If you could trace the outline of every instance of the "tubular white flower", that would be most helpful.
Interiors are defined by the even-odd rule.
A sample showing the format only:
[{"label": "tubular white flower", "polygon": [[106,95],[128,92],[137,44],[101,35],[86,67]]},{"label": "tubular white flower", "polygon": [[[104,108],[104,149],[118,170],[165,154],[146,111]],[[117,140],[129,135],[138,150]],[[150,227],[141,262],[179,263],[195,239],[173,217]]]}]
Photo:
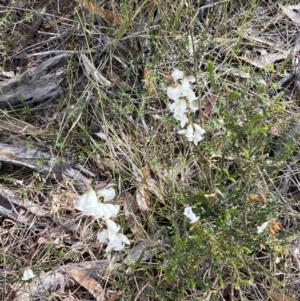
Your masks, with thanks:
[{"label": "tubular white flower", "polygon": [[175,102],[175,107],[173,113],[174,111],[174,116],[177,115],[177,116],[181,116],[186,112],[187,108],[187,103],[185,99],[180,99],[179,101]]},{"label": "tubular white flower", "polygon": [[257,233],[261,233],[267,228],[269,221],[265,222],[260,226],[257,226]]},{"label": "tubular white flower", "polygon": [[110,252],[112,250],[119,251],[124,249],[125,245],[126,244],[130,245],[130,242],[127,237],[123,234],[118,231],[122,228],[114,222],[109,219],[105,221],[107,225],[108,229],[100,232],[99,234],[98,232],[97,238],[100,243],[108,243],[106,250],[106,252]]},{"label": "tubular white flower", "polygon": [[126,236],[124,234],[120,233],[115,233],[110,237],[109,242],[106,249],[106,252],[110,252],[112,249],[116,251],[120,251],[124,249],[125,245],[126,244],[130,245],[130,242]]},{"label": "tubular white flower", "polygon": [[192,141],[194,136],[194,130],[192,124],[189,124],[187,127],[185,135],[188,141]]},{"label": "tubular white flower", "polygon": [[189,125],[189,113],[194,113],[199,109],[195,104],[194,106],[194,101],[198,99],[192,89],[190,82],[191,80],[186,77],[184,72],[177,69],[175,69],[172,73],[173,80],[177,82],[176,87],[168,87],[167,92],[168,97],[174,101],[172,104],[169,104],[169,108],[173,115],[176,120],[180,121],[181,128],[183,128],[188,124],[187,128],[182,130],[178,131],[179,134],[185,135],[188,141],[193,142],[197,146],[199,141],[203,140],[203,136],[205,132],[201,127],[201,126],[194,123]]},{"label": "tubular white flower", "polygon": [[167,96],[171,99],[175,101],[178,101],[180,99],[181,95],[181,86],[179,85],[174,88],[172,87],[168,87],[167,92]]},{"label": "tubular white flower", "polygon": [[180,125],[182,129],[189,121],[187,115],[188,114],[183,114],[183,115],[179,121],[180,121]]},{"label": "tubular white flower", "polygon": [[76,206],[74,207],[78,210],[84,212],[84,214],[93,216],[94,214],[94,208],[98,206],[98,198],[96,193],[91,186],[80,198]]},{"label": "tubular white flower", "polygon": [[181,130],[177,132],[180,134],[181,134],[185,135],[188,141],[193,141],[195,145],[197,145],[199,141],[203,140],[204,137],[203,136],[205,132],[205,130],[199,125],[194,123],[188,125],[187,129]]},{"label": "tubular white flower", "polygon": [[189,80],[186,77],[182,79],[181,84],[181,90],[182,96],[185,96],[191,92],[192,90]]},{"label": "tubular white flower", "polygon": [[198,99],[195,94],[194,91],[192,91],[191,87],[189,90],[183,93],[183,96],[190,102],[192,102]]},{"label": "tubular white flower", "polygon": [[23,281],[27,281],[35,277],[35,275],[34,275],[32,270],[30,268],[26,268],[24,271],[22,279]]},{"label": "tubular white flower", "polygon": [[194,133],[193,141],[195,145],[199,144],[197,143],[204,139],[203,135],[205,134],[205,130],[199,125],[195,123],[193,123],[193,126],[195,130]]},{"label": "tubular white flower", "polygon": [[94,212],[93,216],[96,218],[100,218],[104,220],[109,219],[113,217],[116,217],[119,212],[120,208],[120,206],[119,205],[107,204],[101,203],[99,201],[97,207],[94,208]]},{"label": "tubular white flower", "polygon": [[115,191],[113,188],[105,189],[101,190],[96,193],[91,186],[87,192],[82,195],[77,204],[75,208],[81,211],[86,215],[96,217],[94,218],[108,219],[117,216],[120,209],[120,205],[106,204],[103,203],[98,200],[98,195],[103,198],[105,202],[112,200],[115,196]]},{"label": "tubular white flower", "polygon": [[189,124],[187,127],[187,129],[184,129],[177,132],[180,134],[184,134],[186,137],[188,141],[193,141],[194,134],[194,130],[192,124]]},{"label": "tubular white flower", "polygon": [[189,81],[187,78],[185,78],[182,80],[181,89],[181,97],[185,97],[189,102],[193,102],[194,101],[198,99],[193,91]]},{"label": "tubular white flower", "polygon": [[190,205],[188,208],[187,206],[184,210],[184,215],[188,218],[190,219],[190,223],[194,223],[199,220],[200,217],[195,215],[196,214],[192,211],[192,207]]},{"label": "tubular white flower", "polygon": [[119,230],[122,228],[113,221],[109,219],[106,219],[105,221],[109,231],[112,233],[116,233],[120,231]]},{"label": "tubular white flower", "polygon": [[97,238],[99,242],[104,243],[105,243],[111,240],[112,239],[114,239],[115,235],[118,233],[121,228],[121,227],[111,220],[110,219],[106,219],[108,220],[105,220],[106,224],[108,228],[109,229],[104,230],[99,233],[98,232]]},{"label": "tubular white flower", "polygon": [[185,74],[184,72],[177,69],[176,69],[172,72],[172,76],[174,80],[175,81],[182,80],[184,78]]},{"label": "tubular white flower", "polygon": [[104,202],[106,202],[110,201],[115,198],[116,195],[115,190],[115,189],[111,187],[112,188],[104,189],[103,189],[99,191],[97,191],[97,194],[99,198],[102,197]]}]

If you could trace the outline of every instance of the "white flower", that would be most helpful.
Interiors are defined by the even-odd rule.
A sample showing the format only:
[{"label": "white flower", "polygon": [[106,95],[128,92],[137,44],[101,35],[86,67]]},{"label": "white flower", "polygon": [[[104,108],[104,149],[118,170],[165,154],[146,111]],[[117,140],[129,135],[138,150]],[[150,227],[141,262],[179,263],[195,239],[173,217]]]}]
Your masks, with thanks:
[{"label": "white flower", "polygon": [[186,127],[188,128],[183,130],[178,131],[179,134],[184,134],[186,137],[188,141],[192,141],[193,139],[194,134],[194,130],[192,124],[190,124]]},{"label": "white flower", "polygon": [[196,146],[198,142],[204,139],[203,135],[205,134],[205,130],[199,125],[195,123],[193,123],[193,126],[195,130],[194,135],[194,136],[193,140]]},{"label": "white flower", "polygon": [[120,233],[116,233],[110,236],[108,244],[106,248],[106,252],[110,252],[111,250],[120,251],[124,249],[125,245],[126,244],[130,245],[130,242],[126,236],[124,234]]},{"label": "white flower", "polygon": [[113,221],[109,219],[106,219],[105,221],[109,231],[115,233],[120,232],[118,231],[122,228]]},{"label": "white flower", "polygon": [[103,197],[105,202],[112,200],[115,196],[115,191],[113,188],[105,189],[101,190],[96,193],[91,186],[87,192],[82,195],[77,204],[75,208],[81,211],[86,215],[90,216],[94,216],[96,218],[108,219],[117,216],[120,209],[120,205],[106,204],[99,201],[98,196]]},{"label": "white flower", "polygon": [[188,141],[193,141],[194,135],[194,129],[192,125],[193,124],[189,124],[187,128],[186,133],[185,135]]},{"label": "white flower", "polygon": [[189,121],[187,115],[188,114],[183,114],[180,120],[178,121],[180,121],[180,125],[182,129]]},{"label": "white flower", "polygon": [[130,242],[127,237],[123,234],[118,232],[121,228],[121,227],[111,220],[107,219],[105,221],[107,225],[108,229],[100,232],[99,234],[98,232],[97,238],[100,243],[108,243],[106,250],[106,252],[110,252],[112,250],[119,251],[124,249],[125,245],[126,244],[130,245]]},{"label": "white flower", "polygon": [[174,116],[176,119],[179,118],[186,112],[187,108],[187,103],[185,99],[181,99],[177,101],[176,101],[170,105],[169,104],[170,111],[174,113]]},{"label": "white flower", "polygon": [[22,279],[23,281],[27,281],[35,277],[35,275],[34,275],[32,270],[30,268],[26,268],[24,271]]},{"label": "white flower", "polygon": [[199,141],[203,140],[204,137],[203,136],[205,132],[205,131],[202,127],[197,124],[193,123],[188,125],[187,129],[184,129],[177,132],[180,134],[184,134],[186,137],[188,141],[193,141],[195,145],[197,145]]},{"label": "white flower", "polygon": [[189,102],[193,102],[193,101],[197,100],[197,98],[191,87],[189,80],[186,78],[185,77],[182,81],[181,88],[181,97],[185,97]]},{"label": "white flower", "polygon": [[175,87],[168,87],[167,92],[167,96],[171,99],[175,101],[175,102],[183,98],[190,102],[197,100],[197,98],[191,87],[189,82],[187,78],[185,78],[182,80],[182,84],[177,84],[177,86]]},{"label": "white flower", "polygon": [[116,195],[115,190],[114,188],[110,188],[106,189],[103,189],[99,191],[97,191],[97,194],[99,198],[102,197],[104,202],[106,202],[110,201],[115,198]]},{"label": "white flower", "polygon": [[99,202],[98,203],[97,207],[94,208],[94,212],[93,216],[96,218],[100,218],[104,220],[107,219],[109,219],[113,217],[116,217],[119,212],[120,208],[120,205],[106,204]]},{"label": "white flower", "polygon": [[91,186],[80,198],[76,206],[74,207],[78,210],[84,212],[84,214],[93,216],[95,211],[95,209],[98,205],[98,198],[96,193]]},{"label": "white flower", "polygon": [[260,226],[257,226],[257,233],[261,233],[267,228],[269,221],[265,222]]},{"label": "white flower", "polygon": [[111,220],[109,219],[105,220],[105,221],[108,228],[107,230],[101,231],[102,232],[98,233],[97,238],[99,241],[99,242],[104,243],[108,241],[113,235],[118,233],[121,227]]},{"label": "white flower", "polygon": [[185,74],[184,72],[177,69],[176,69],[172,72],[172,76],[174,80],[174,81],[178,82],[176,81],[181,80],[184,78]]},{"label": "white flower", "polygon": [[184,215],[188,218],[190,219],[190,223],[194,223],[199,220],[200,217],[195,215],[196,214],[192,211],[192,207],[190,205],[188,208],[187,206],[184,210]]},{"label": "white flower", "polygon": [[167,95],[168,97],[176,102],[176,101],[180,100],[181,94],[181,85],[177,85],[176,87],[168,87],[167,91]]}]

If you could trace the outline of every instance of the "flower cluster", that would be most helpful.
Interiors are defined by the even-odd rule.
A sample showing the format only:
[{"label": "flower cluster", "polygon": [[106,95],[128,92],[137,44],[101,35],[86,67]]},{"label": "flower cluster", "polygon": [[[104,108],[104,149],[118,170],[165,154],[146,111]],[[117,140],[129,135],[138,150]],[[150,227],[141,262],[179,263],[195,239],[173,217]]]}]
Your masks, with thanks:
[{"label": "flower cluster", "polygon": [[[88,216],[92,216],[97,219],[102,219],[106,224],[108,229],[101,232],[97,235],[98,241],[102,243],[108,243],[106,250],[106,252],[110,252],[112,250],[119,251],[125,248],[125,244],[130,244],[130,242],[124,234],[120,233],[121,227],[110,219],[116,217],[120,210],[120,206],[107,203],[105,202],[111,201],[115,196],[115,190],[112,188],[104,189],[96,192],[92,187],[88,187],[88,189],[80,198],[75,208],[81,211]],[[103,202],[99,201],[100,198],[103,199]]]},{"label": "flower cluster", "polygon": [[189,79],[185,76],[184,72],[179,70],[175,69],[172,73],[173,80],[175,81],[175,86],[168,87],[167,94],[170,99],[174,101],[169,107],[170,111],[174,114],[174,118],[180,122],[180,125],[183,129],[187,124],[187,128],[182,130],[178,131],[179,134],[185,135],[188,141],[192,141],[196,146],[201,139],[202,141],[205,131],[200,125],[191,122],[189,116],[190,113],[195,113],[199,108],[195,106],[195,102],[197,98],[194,92],[191,87]]}]

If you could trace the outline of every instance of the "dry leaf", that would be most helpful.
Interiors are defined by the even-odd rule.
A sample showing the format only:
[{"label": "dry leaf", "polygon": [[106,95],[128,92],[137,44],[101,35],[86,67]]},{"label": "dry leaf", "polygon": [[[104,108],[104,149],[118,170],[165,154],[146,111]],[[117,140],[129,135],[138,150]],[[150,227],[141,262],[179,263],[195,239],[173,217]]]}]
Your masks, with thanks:
[{"label": "dry leaf", "polygon": [[271,235],[275,235],[275,233],[280,231],[281,230],[280,223],[281,222],[276,221],[269,230],[269,231]]},{"label": "dry leaf", "polygon": [[[142,184],[136,194],[136,201],[141,212],[144,216],[150,209],[150,195],[149,190],[146,184]],[[146,165],[143,170],[144,179],[148,184],[151,179],[150,170],[148,165],[146,163]]]},{"label": "dry leaf", "polygon": [[147,185],[144,184],[140,186],[140,187],[136,194],[136,201],[141,212],[144,215],[148,212],[150,211],[149,202],[150,204],[150,199],[149,190],[147,189]]},{"label": "dry leaf", "polygon": [[97,14],[98,15],[104,19],[112,22],[116,25],[120,25],[125,23],[126,20],[124,16],[115,12],[105,9],[95,4],[90,1],[86,0],[74,0],[88,10],[93,14]]},{"label": "dry leaf", "polygon": [[108,70],[108,75],[110,79],[114,85],[120,85],[124,82],[122,80],[114,71],[110,70],[109,72]]},{"label": "dry leaf", "polygon": [[123,200],[123,198],[119,198],[119,200],[121,200],[123,204],[123,210],[125,215],[126,221],[131,230],[132,233],[136,235],[141,232],[140,225],[141,221],[140,220],[140,215],[135,213],[139,211],[139,207],[136,198],[128,193],[127,192]]},{"label": "dry leaf", "polygon": [[106,141],[108,138],[107,134],[103,132],[96,132],[98,133],[94,133],[94,135],[101,139],[101,140]]},{"label": "dry leaf", "polygon": [[150,169],[148,165],[149,164],[146,164],[143,170],[143,174],[144,176],[147,180],[151,179],[151,174]]},{"label": "dry leaf", "polygon": [[266,203],[268,202],[268,198],[262,193],[257,193],[255,194],[251,194],[250,196],[250,200],[254,202],[262,201],[262,202]]},{"label": "dry leaf", "polygon": [[294,5],[284,6],[280,4],[279,5],[280,7],[283,11],[296,25],[300,25],[300,5]]},{"label": "dry leaf", "polygon": [[211,96],[207,96],[204,100],[204,103],[205,109],[203,114],[204,118],[203,118],[205,122],[207,120],[209,115],[212,113],[214,105],[216,102],[218,98],[218,96],[216,95],[209,95]]},{"label": "dry leaf", "polygon": [[104,301],[106,300],[105,295],[105,291],[102,287],[95,279],[83,272],[78,270],[73,269],[68,271],[71,276],[82,286],[92,294],[96,300],[97,301]]},{"label": "dry leaf", "polygon": [[254,202],[256,202],[260,200],[260,198],[259,194],[251,194],[250,196],[250,200]]},{"label": "dry leaf", "polygon": [[270,298],[274,301],[297,301],[296,299],[286,296],[280,293],[269,291],[268,293]]},{"label": "dry leaf", "polygon": [[240,69],[234,68],[230,68],[226,70],[226,72],[234,76],[235,76],[246,79],[250,79],[251,78],[251,74]]},{"label": "dry leaf", "polygon": [[284,52],[280,53],[267,54],[255,57],[252,59],[249,58],[244,56],[240,57],[237,57],[245,61],[258,68],[262,69],[271,64],[279,60],[282,60],[287,58],[288,54],[287,52],[283,53]]}]

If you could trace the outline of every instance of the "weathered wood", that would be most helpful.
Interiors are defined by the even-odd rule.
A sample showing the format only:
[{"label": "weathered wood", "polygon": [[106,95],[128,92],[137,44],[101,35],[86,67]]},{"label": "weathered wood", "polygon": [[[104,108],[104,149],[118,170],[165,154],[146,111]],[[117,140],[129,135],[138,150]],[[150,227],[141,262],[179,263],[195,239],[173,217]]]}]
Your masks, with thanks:
[{"label": "weathered wood", "polygon": [[79,164],[75,164],[62,158],[55,157],[49,154],[43,152],[39,150],[32,148],[28,148],[20,146],[16,146],[8,144],[0,143],[0,164],[3,163],[26,167],[39,172],[46,176],[60,180],[64,179],[68,181],[74,181],[75,187],[79,190],[84,191],[86,186],[85,185],[86,182],[89,182],[88,178],[92,178],[96,175],[87,170]]},{"label": "weathered wood", "polygon": [[68,54],[64,54],[58,55],[45,61],[39,65],[28,70],[15,78],[6,81],[0,84],[0,108],[10,107],[14,108],[18,105],[26,105],[38,102],[41,103],[51,98],[57,97],[62,93],[59,85],[63,79],[67,68],[67,62]]}]

